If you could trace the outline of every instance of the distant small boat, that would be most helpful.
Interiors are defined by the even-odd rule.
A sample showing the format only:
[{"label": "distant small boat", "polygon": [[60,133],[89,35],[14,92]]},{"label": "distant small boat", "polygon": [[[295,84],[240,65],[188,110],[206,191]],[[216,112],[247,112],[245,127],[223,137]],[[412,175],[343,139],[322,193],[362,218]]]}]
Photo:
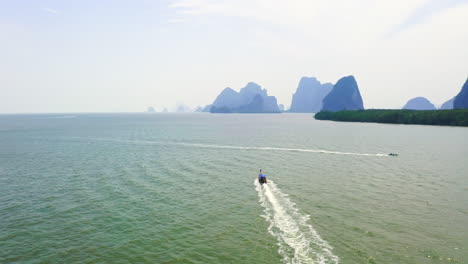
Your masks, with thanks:
[{"label": "distant small boat", "polygon": [[391,153],[387,155],[391,156],[398,156],[398,154],[394,153]]}]

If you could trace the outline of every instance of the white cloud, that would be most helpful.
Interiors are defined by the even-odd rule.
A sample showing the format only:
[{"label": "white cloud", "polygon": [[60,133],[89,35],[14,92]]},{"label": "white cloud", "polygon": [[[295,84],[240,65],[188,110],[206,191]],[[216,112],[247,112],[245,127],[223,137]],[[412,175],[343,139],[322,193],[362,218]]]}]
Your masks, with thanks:
[{"label": "white cloud", "polygon": [[173,9],[180,18],[189,16],[196,17],[216,16],[221,17],[234,17],[253,20],[259,22],[282,26],[291,26],[304,30],[304,34],[312,33],[349,32],[350,29],[353,33],[379,38],[383,35],[391,36],[409,28],[414,25],[429,22],[430,18],[448,9],[457,7],[464,4],[468,4],[468,0],[410,0],[384,1],[362,0],[358,1],[340,0],[330,1],[322,0],[194,0],[176,0],[168,6]]},{"label": "white cloud", "polygon": [[440,14],[450,8],[454,8],[460,5],[468,4],[468,0],[447,0],[443,1],[439,0],[427,0],[412,11],[410,15],[401,23],[392,28],[387,34],[387,37],[392,37],[397,34],[417,24],[422,24],[426,23],[433,17]]},{"label": "white cloud", "polygon": [[46,8],[42,8],[43,11],[57,15],[61,13],[60,11],[52,8],[44,7]]},{"label": "white cloud", "polygon": [[188,20],[184,18],[171,18],[167,20],[167,22],[173,24],[186,22]]},{"label": "white cloud", "polygon": [[[338,0],[331,1],[323,0],[234,0],[177,0],[168,6],[173,9],[179,18],[196,17],[203,19],[229,17],[242,19],[276,27],[286,28],[300,31],[302,35],[313,35],[323,37],[332,37],[338,34],[352,38],[366,39],[379,38],[386,32],[408,16],[424,0],[388,1],[360,0],[361,1]],[[468,1],[468,0],[456,0],[460,1]]]},{"label": "white cloud", "polygon": [[209,0],[179,0],[172,3],[169,7],[176,9],[180,15],[211,15],[237,17],[248,18],[272,23],[291,24],[304,23],[311,22],[314,17],[314,13],[318,13],[325,6],[323,1],[314,1],[292,0],[287,1],[275,0],[253,0],[249,1],[245,0],[232,1],[224,0],[217,1]]}]

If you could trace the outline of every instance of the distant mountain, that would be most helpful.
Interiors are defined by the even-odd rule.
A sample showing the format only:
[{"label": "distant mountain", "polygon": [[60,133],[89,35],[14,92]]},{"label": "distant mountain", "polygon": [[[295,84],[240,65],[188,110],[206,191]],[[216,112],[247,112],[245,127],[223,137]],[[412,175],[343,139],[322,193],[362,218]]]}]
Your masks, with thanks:
[{"label": "distant mountain", "polygon": [[323,102],[322,110],[326,111],[357,110],[364,109],[363,103],[357,83],[354,76],[348,76],[340,79],[333,87],[329,94],[324,97]]},{"label": "distant mountain", "polygon": [[203,112],[210,112],[212,105],[210,104],[208,105],[207,105],[203,108]]},{"label": "distant mountain", "polygon": [[279,104],[278,107],[280,111],[280,112],[284,112],[285,110],[285,108],[283,104]]},{"label": "distant mountain", "polygon": [[186,105],[182,103],[178,103],[176,106],[176,112],[180,113],[191,112],[192,112],[191,108]]},{"label": "distant mountain", "polygon": [[415,97],[417,98],[410,99],[405,105],[402,109],[417,110],[435,110],[436,108],[429,100],[423,97]]},{"label": "distant mountain", "polygon": [[455,97],[454,102],[454,109],[467,109],[468,107],[468,79],[467,79],[462,88],[459,94]]},{"label": "distant mountain", "polygon": [[255,94],[253,98],[250,102],[250,103],[242,105],[238,108],[238,112],[243,113],[260,113],[264,112],[264,100],[263,96],[259,94]]},{"label": "distant mountain", "polygon": [[297,89],[295,93],[293,94],[291,106],[289,111],[292,112],[312,113],[319,112],[322,108],[322,102],[325,96],[328,95],[333,88],[333,84],[327,83],[322,84],[314,77],[302,77],[300,81]]},{"label": "distant mountain", "polygon": [[212,113],[280,113],[276,98],[273,96],[268,96],[266,89],[262,89],[259,85],[252,82],[250,82],[238,92],[230,88],[225,88],[217,97],[211,106],[210,111]]},{"label": "distant mountain", "polygon": [[203,112],[203,108],[201,106],[197,106],[194,111],[195,112]]},{"label": "distant mountain", "polygon": [[215,100],[212,105],[212,110],[214,108],[213,107],[218,108],[228,108],[233,109],[238,107],[243,104],[242,99],[239,93],[232,89],[228,87],[227,87],[219,94]]},{"label": "distant mountain", "polygon": [[155,113],[156,111],[154,107],[148,107],[146,112],[151,113]]},{"label": "distant mountain", "polygon": [[441,105],[440,109],[445,109],[445,110],[449,109],[453,109],[454,101],[455,97],[453,97],[453,98],[447,101]]}]

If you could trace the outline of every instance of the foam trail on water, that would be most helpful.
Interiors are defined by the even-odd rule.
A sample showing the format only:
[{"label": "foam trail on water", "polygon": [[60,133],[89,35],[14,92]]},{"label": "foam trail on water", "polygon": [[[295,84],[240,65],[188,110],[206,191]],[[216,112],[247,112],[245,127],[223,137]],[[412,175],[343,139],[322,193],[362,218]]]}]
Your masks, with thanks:
[{"label": "foam trail on water", "polygon": [[78,116],[74,116],[71,115],[67,116],[60,116],[44,117],[39,119],[62,119],[71,118],[75,118]]},{"label": "foam trail on water", "polygon": [[300,213],[295,204],[288,199],[287,194],[282,193],[272,180],[268,180],[268,184],[260,185],[256,179],[255,184],[258,194],[260,203],[264,208],[264,217],[269,224],[268,231],[272,235],[278,240],[279,252],[283,258],[283,262],[288,264],[317,263],[323,264],[328,263],[339,263],[339,258],[332,253],[332,247],[324,240],[319,235],[313,227],[308,222],[310,216]]},{"label": "foam trail on water", "polygon": [[206,148],[228,149],[245,150],[273,151],[301,152],[333,154],[346,155],[369,156],[388,157],[388,154],[357,153],[349,152],[332,151],[317,149],[288,148],[272,147],[253,147],[241,146],[225,145],[205,144],[197,143],[175,142],[144,141],[138,140],[126,140],[114,139],[98,138],[94,138],[94,140],[109,141],[120,142],[125,143],[146,144],[169,145],[174,145],[191,147]]},{"label": "foam trail on water", "polygon": [[359,153],[347,152],[331,151],[316,149],[312,149],[290,148],[268,147],[251,147],[239,146],[217,145],[206,144],[188,143],[175,143],[173,144],[182,145],[210,148],[235,149],[244,150],[257,150],[278,151],[301,152],[321,153],[332,154],[350,155],[369,156],[388,156],[388,154],[379,154]]}]

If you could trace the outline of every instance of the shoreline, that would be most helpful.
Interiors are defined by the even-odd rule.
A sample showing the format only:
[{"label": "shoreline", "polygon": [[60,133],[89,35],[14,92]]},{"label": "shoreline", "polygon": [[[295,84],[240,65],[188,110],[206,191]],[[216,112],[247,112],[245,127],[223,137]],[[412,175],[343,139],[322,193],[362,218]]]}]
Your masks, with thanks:
[{"label": "shoreline", "polygon": [[390,124],[402,124],[423,125],[446,126],[459,126],[468,127],[468,109],[436,110],[401,110],[379,109],[370,109],[368,110],[342,111],[333,112],[327,111],[321,111],[316,113],[314,118],[317,120],[325,120],[347,122],[383,123]]}]

